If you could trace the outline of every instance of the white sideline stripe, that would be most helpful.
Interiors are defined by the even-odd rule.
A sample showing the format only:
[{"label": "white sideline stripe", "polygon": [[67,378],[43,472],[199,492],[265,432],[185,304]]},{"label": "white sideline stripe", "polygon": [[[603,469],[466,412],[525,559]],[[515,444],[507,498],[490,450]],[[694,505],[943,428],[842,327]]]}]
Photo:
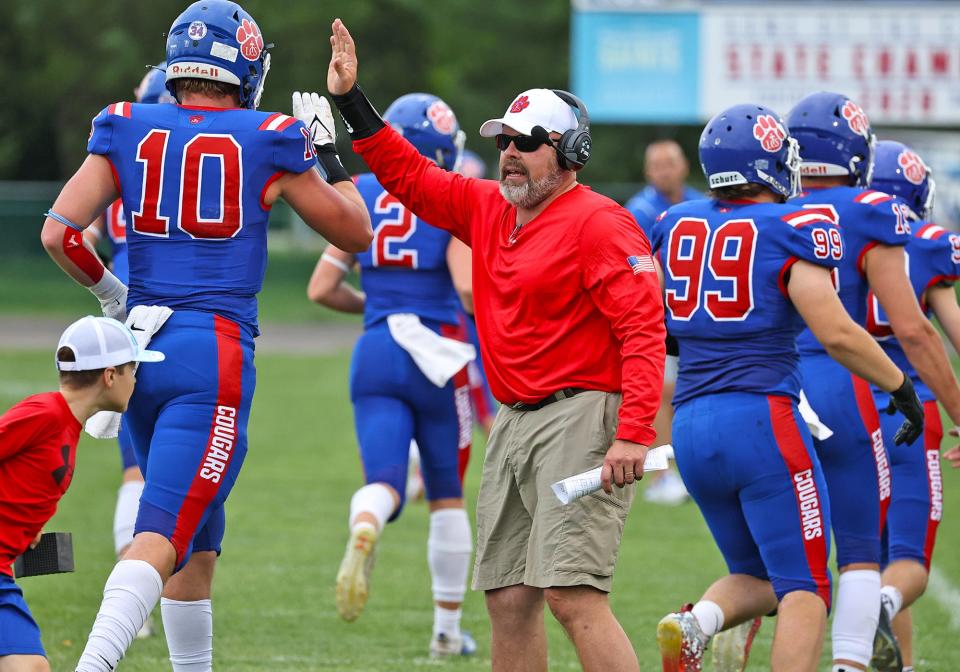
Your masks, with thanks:
[{"label": "white sideline stripe", "polygon": [[954,630],[960,631],[960,589],[949,580],[935,565],[930,571],[927,594],[931,595],[950,617],[950,624]]}]

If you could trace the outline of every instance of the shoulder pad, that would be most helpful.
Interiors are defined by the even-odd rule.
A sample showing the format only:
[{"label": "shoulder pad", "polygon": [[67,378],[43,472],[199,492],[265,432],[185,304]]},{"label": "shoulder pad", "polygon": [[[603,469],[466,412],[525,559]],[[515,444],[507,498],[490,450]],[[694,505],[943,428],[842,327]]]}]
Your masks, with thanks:
[{"label": "shoulder pad", "polygon": [[884,192],[875,190],[871,190],[867,189],[854,198],[854,202],[869,205],[877,205],[891,201],[895,198]]},{"label": "shoulder pad", "polygon": [[259,125],[258,130],[282,132],[297,122],[297,118],[280,113],[274,113],[270,115]]},{"label": "shoulder pad", "polygon": [[132,108],[131,103],[123,101],[125,102],[117,102],[107,106],[106,111],[107,115],[115,115],[127,118],[131,117]]}]

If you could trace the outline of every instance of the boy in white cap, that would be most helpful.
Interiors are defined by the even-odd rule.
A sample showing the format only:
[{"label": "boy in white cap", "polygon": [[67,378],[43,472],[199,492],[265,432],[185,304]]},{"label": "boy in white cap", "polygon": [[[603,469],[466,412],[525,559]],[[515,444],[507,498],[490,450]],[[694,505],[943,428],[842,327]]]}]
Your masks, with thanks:
[{"label": "boy in white cap", "polygon": [[0,669],[16,671],[50,670],[40,638],[40,632],[13,578],[12,565],[16,557],[37,544],[43,527],[56,512],[57,503],[69,486],[74,471],[75,453],[82,426],[93,414],[102,410],[120,412],[125,411],[135,386],[134,363],[163,361],[163,353],[140,348],[132,332],[120,322],[110,318],[86,316],[70,325],[61,336],[55,358],[60,380],[59,391],[33,395],[18,403],[0,417]]}]

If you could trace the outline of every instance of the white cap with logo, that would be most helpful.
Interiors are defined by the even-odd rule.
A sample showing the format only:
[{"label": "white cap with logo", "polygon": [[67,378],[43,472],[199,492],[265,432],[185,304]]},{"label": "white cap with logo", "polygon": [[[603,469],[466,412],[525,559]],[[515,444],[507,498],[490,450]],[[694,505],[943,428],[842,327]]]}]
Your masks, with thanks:
[{"label": "white cap with logo", "polygon": [[533,127],[540,126],[549,132],[563,133],[578,127],[577,118],[571,106],[549,89],[530,89],[520,94],[509,106],[503,117],[484,122],[480,129],[480,136],[485,137],[493,137],[503,132],[504,126],[509,127],[524,135],[531,135]]},{"label": "white cap with logo", "polygon": [[164,353],[141,348],[132,332],[122,323],[114,319],[103,317],[85,316],[72,324],[62,333],[57,350],[66,347],[73,351],[75,361],[71,362],[55,361],[59,371],[86,371],[118,366],[130,362],[159,362],[165,359]]}]

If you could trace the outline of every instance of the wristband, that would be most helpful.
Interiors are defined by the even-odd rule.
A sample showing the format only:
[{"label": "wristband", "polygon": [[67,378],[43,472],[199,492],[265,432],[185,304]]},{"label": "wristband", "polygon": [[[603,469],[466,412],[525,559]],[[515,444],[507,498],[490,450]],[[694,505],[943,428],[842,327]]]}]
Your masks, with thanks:
[{"label": "wristband", "polygon": [[331,98],[336,106],[352,139],[357,140],[367,138],[373,135],[385,126],[385,122],[367,98],[357,83],[344,95],[331,95]]},{"label": "wristband", "polygon": [[340,270],[345,274],[349,274],[351,270],[349,266],[344,262],[328,253],[324,252],[321,257],[321,260],[329,263]]},{"label": "wristband", "polygon": [[102,302],[116,300],[127,290],[126,286],[113,274],[108,270],[104,269],[103,275],[99,281],[86,288]]},{"label": "wristband", "polygon": [[322,168],[321,172],[328,183],[332,185],[339,182],[351,180],[351,177],[340,161],[335,145],[332,143],[321,145],[315,145],[315,149],[318,161]]}]

